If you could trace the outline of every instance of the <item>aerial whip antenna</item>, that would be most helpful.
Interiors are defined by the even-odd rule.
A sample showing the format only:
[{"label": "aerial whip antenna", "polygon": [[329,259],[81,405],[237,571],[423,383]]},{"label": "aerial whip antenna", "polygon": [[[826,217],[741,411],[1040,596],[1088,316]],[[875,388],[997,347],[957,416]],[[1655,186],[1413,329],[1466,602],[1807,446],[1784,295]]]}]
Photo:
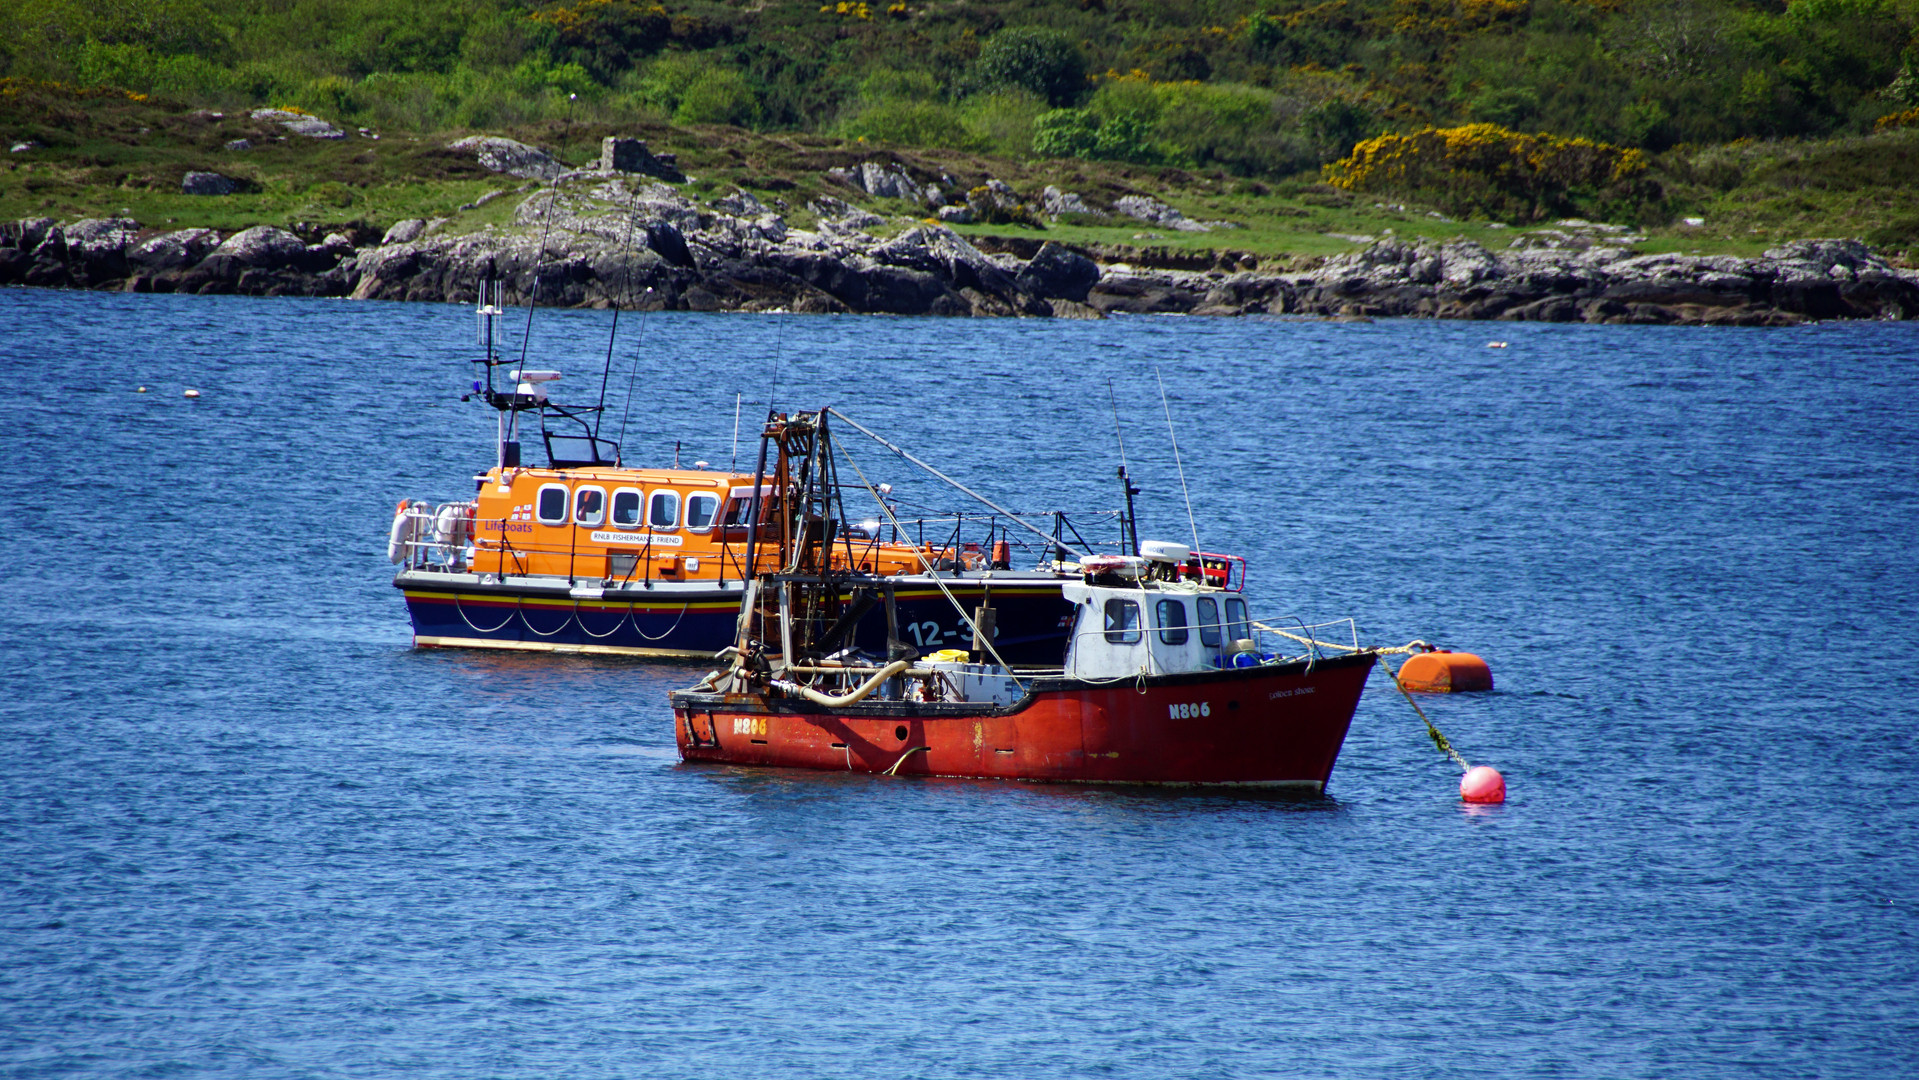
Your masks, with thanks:
[{"label": "aerial whip antenna", "polygon": [[1160,369],[1155,364],[1155,375],[1159,388],[1168,426],[1169,436],[1173,450],[1184,497],[1193,539],[1193,550],[1196,554],[1200,549],[1190,496],[1185,478],[1167,397]]}]

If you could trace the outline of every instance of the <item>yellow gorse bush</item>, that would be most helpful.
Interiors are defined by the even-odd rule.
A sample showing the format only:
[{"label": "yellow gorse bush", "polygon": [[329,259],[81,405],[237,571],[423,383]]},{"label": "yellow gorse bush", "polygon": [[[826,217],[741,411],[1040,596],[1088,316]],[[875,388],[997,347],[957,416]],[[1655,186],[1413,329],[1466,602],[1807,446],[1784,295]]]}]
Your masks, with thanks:
[{"label": "yellow gorse bush", "polygon": [[1545,133],[1523,134],[1487,122],[1452,128],[1428,128],[1410,135],[1386,134],[1358,143],[1347,158],[1324,167],[1325,182],[1350,191],[1387,192],[1428,197],[1455,207],[1487,210],[1560,204],[1571,191],[1605,189],[1634,179],[1647,171],[1648,161],[1644,152],[1582,138],[1564,138]]},{"label": "yellow gorse bush", "polygon": [[1875,131],[1885,131],[1905,127],[1919,126],[1919,105],[1900,112],[1879,117],[1875,122]]}]

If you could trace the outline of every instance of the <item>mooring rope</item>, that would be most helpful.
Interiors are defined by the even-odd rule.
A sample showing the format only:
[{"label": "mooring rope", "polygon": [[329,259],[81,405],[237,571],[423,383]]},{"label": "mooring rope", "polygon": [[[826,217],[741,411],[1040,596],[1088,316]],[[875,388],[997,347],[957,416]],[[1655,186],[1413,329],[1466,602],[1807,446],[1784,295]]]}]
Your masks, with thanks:
[{"label": "mooring rope", "polygon": [[1436,728],[1398,678],[1396,672],[1387,664],[1382,655],[1376,659],[1380,667],[1384,669],[1405,698],[1425,725],[1428,733],[1436,747],[1451,758],[1464,771],[1470,771],[1472,766],[1450,743],[1448,739]]}]

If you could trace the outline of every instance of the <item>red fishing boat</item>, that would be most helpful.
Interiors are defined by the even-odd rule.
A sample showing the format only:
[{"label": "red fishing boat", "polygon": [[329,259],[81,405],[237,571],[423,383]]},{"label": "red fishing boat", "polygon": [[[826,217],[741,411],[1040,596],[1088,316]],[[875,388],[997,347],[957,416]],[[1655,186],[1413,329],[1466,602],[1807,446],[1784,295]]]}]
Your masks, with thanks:
[{"label": "red fishing boat", "polygon": [[[1351,620],[1340,623],[1354,639],[1334,657],[1320,649],[1331,629],[1290,622],[1285,635],[1250,615],[1243,596],[1216,585],[1183,544],[1135,542],[1136,555],[1085,555],[1067,550],[1076,579],[1060,586],[1072,613],[1063,662],[1057,667],[1010,666],[994,651],[988,606],[961,615],[973,632],[973,648],[923,654],[900,638],[893,582],[852,569],[832,555],[839,522],[846,520],[830,447],[827,411],[772,419],[764,433],[774,468],[757,481],[784,495],[781,520],[768,526],[778,570],[752,578],[741,606],[735,643],[720,654],[726,663],[695,686],[671,695],[678,745],[684,760],[909,775],[1150,784],[1282,786],[1322,791],[1332,770],[1377,652],[1359,647]],[[851,645],[850,626],[875,608],[885,611],[887,648],[880,655]],[[1267,650],[1271,641],[1295,642],[1296,655]]]}]

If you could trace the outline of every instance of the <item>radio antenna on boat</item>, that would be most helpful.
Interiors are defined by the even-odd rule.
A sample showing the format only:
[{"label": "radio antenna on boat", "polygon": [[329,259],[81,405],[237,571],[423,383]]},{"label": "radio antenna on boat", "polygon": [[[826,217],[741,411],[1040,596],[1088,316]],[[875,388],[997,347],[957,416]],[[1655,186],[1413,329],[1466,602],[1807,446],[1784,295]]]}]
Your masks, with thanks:
[{"label": "radio antenna on boat", "polygon": [[737,451],[741,409],[743,394],[736,392],[736,401],[735,422],[733,436],[732,460],[730,471],[737,471]]},{"label": "radio antenna on boat", "polygon": [[771,385],[768,402],[768,411],[770,416],[777,403],[777,391],[779,372],[779,363],[782,352],[784,321],[776,326],[776,339],[775,348],[772,360]]},{"label": "radio antenna on boat", "polygon": [[[1126,500],[1126,510],[1121,522],[1121,543],[1129,548],[1134,555],[1139,555],[1138,531],[1132,497],[1140,491],[1133,485],[1128,474],[1128,468],[1113,382],[1109,377],[1109,400],[1112,410],[1121,459],[1118,474]],[[1130,530],[1130,544],[1127,538]]]},{"label": "radio antenna on boat", "polygon": [[534,272],[531,289],[528,295],[528,312],[521,345],[520,368],[525,369],[532,319],[536,305],[541,272],[546,254],[553,210],[558,200],[558,187],[551,187],[549,191],[549,198],[544,216],[541,238],[534,262]]},{"label": "radio antenna on boat", "polygon": [[1193,540],[1193,551],[1200,551],[1200,545],[1189,492],[1178,447],[1166,391],[1159,367],[1155,364],[1155,375],[1158,385],[1167,422],[1169,435],[1181,484]]},{"label": "radio antenna on boat", "polygon": [[[623,246],[621,285],[615,298],[606,358],[603,368],[602,386],[594,419],[593,434],[597,438],[604,415],[605,399],[611,364],[613,360],[618,323],[622,300],[630,300],[630,289],[633,224],[637,214],[637,192],[631,190]],[[622,437],[624,424],[623,416]]]},{"label": "radio antenna on boat", "polygon": [[[624,432],[630,412],[633,395],[632,391],[637,371],[638,361],[650,310],[643,306],[640,313],[640,322],[636,337],[634,361],[629,373],[629,384],[624,405],[620,430],[619,442],[623,444]],[[654,290],[650,285],[642,296],[651,295]]]}]

